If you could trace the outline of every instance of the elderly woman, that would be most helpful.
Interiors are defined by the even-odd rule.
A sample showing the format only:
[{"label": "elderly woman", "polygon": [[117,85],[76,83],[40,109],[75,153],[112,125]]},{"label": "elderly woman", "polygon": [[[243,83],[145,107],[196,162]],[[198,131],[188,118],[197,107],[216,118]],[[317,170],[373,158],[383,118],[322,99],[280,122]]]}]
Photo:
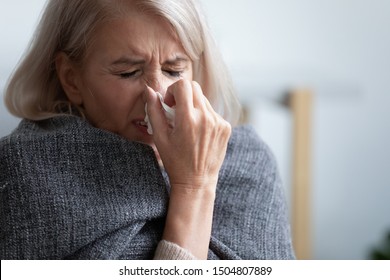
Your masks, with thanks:
[{"label": "elderly woman", "polygon": [[[240,110],[228,73],[214,44],[197,3],[193,0],[50,0],[26,55],[10,79],[6,90],[5,101],[10,112],[23,119],[15,131],[0,141],[0,255],[1,259],[282,259],[294,258],[284,198],[275,162],[269,150],[250,127],[236,126]],[[168,116],[164,109],[174,111],[174,116]]]}]

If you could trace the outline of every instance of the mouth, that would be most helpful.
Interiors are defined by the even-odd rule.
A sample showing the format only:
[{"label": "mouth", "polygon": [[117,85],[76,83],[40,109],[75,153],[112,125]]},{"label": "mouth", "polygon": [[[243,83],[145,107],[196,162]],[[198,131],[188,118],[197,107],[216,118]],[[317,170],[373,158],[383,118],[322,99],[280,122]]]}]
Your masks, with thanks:
[{"label": "mouth", "polygon": [[141,133],[149,136],[148,131],[147,133],[148,127],[148,126],[146,122],[142,119],[137,119],[132,122],[135,126]]},{"label": "mouth", "polygon": [[135,124],[138,126],[146,127],[147,128],[148,127],[147,123],[143,120],[138,120],[134,122],[136,123]]}]

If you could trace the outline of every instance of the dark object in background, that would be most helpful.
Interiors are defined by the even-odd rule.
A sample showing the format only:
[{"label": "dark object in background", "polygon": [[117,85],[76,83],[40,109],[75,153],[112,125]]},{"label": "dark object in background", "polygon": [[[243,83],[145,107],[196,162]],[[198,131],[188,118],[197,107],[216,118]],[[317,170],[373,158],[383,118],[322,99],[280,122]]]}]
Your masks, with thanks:
[{"label": "dark object in background", "polygon": [[390,230],[387,234],[387,237],[381,245],[373,250],[371,253],[370,259],[377,260],[390,260]]}]

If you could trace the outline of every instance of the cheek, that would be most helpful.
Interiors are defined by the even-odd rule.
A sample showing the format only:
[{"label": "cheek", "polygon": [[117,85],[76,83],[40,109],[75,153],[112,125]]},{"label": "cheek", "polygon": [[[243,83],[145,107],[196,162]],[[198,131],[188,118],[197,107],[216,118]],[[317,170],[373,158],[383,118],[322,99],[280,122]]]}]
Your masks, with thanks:
[{"label": "cheek", "polygon": [[108,83],[96,84],[92,87],[87,88],[85,102],[84,106],[88,117],[92,119],[95,123],[103,120],[108,121],[114,121],[118,123],[121,119],[126,120],[129,113],[133,110],[136,103],[138,94],[134,88],[128,86],[124,86],[120,83]]},{"label": "cheek", "polygon": [[85,95],[86,95],[84,99],[85,101],[85,106],[87,111],[98,111],[102,112],[103,111],[108,110],[115,105],[117,98],[116,94],[115,94],[108,88],[103,87],[98,85],[94,85],[87,88]]}]

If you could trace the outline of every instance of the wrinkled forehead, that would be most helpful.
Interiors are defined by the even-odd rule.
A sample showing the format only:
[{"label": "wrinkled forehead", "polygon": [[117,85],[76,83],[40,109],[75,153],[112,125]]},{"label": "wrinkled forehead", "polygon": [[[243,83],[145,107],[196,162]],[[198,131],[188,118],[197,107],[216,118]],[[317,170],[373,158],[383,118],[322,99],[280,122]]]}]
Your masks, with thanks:
[{"label": "wrinkled forehead", "polygon": [[[136,30],[143,30],[147,25],[158,24],[159,26],[164,28],[164,33],[168,33],[170,38],[171,38],[182,46],[182,43],[173,25],[160,13],[159,13],[157,8],[150,5],[145,5],[146,2],[150,2],[152,1],[128,0],[101,0],[100,20],[96,21],[96,24],[92,27],[90,35],[86,39],[85,45],[86,49],[86,57],[95,44],[98,38],[106,35],[108,40],[109,35],[107,31],[109,27],[115,25],[123,27],[123,24],[129,25],[127,29],[132,34],[134,40],[137,40],[137,34],[140,32],[133,32]],[[110,28],[111,32],[119,31],[120,28],[114,29]]]},{"label": "wrinkled forehead", "polygon": [[100,28],[110,21],[121,19],[128,19],[134,17],[145,17],[145,24],[148,24],[147,19],[157,19],[164,23],[165,30],[169,32],[172,38],[182,46],[193,62],[199,59],[204,49],[202,27],[195,7],[189,4],[192,1],[186,0],[97,0],[95,5],[99,5],[100,13],[100,18],[92,28],[85,39],[85,50],[87,54],[89,49],[93,44],[94,38]]}]

